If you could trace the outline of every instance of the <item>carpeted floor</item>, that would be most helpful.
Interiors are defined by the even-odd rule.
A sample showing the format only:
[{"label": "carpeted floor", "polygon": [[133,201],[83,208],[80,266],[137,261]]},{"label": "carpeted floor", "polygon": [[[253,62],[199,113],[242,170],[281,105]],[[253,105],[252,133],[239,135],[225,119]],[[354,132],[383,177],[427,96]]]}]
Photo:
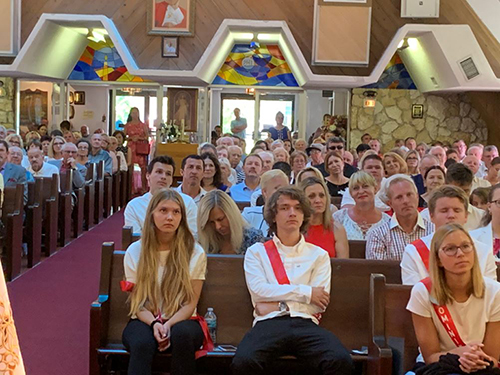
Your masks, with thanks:
[{"label": "carpeted floor", "polygon": [[123,225],[123,213],[118,212],[72,242],[49,259],[44,260],[41,264],[25,273],[8,285],[13,312],[27,375],[88,375],[89,310],[91,302],[97,298],[100,270],[100,254],[101,244],[106,241],[114,241],[118,250],[121,245],[121,229]]}]

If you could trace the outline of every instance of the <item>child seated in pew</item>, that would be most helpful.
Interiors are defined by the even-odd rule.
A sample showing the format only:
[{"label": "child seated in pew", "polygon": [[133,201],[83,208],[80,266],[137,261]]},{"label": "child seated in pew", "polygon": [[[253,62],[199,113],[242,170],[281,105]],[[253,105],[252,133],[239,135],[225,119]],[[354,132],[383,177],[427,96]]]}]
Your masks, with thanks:
[{"label": "child seated in pew", "polygon": [[[429,211],[431,220],[437,229],[447,224],[455,223],[463,226],[467,223],[468,211],[468,199],[464,191],[456,186],[449,185],[445,185],[433,191],[429,199]],[[401,263],[403,285],[412,285],[429,276],[429,259],[431,242],[435,232],[432,233],[417,240],[406,246]],[[497,278],[495,259],[493,253],[492,244],[488,245],[473,238],[474,243],[477,253],[480,270],[484,276],[496,280]]]},{"label": "child seated in pew", "polygon": [[198,231],[199,241],[202,247],[207,253],[226,254],[244,254],[249,246],[255,243],[265,241],[261,230],[250,226],[244,221],[236,204],[229,195],[222,191],[217,189],[209,192],[201,199],[199,208],[198,223]]},{"label": "child seated in pew", "polygon": [[141,375],[150,375],[152,371],[152,362],[157,351],[163,352],[171,347],[172,356],[170,373],[174,375],[181,374],[195,374],[195,353],[204,343],[204,349],[210,349],[208,331],[205,321],[197,315],[196,308],[206,275],[207,258],[200,245],[196,243],[187,223],[185,204],[179,193],[169,189],[161,189],[154,194],[147,209],[141,240],[134,243],[127,249],[124,260],[126,282],[123,289],[130,290],[130,320],[123,332],[123,342],[130,354],[128,374]]},{"label": "child seated in pew", "polygon": [[500,356],[500,283],[482,276],[474,242],[465,229],[459,224],[448,224],[439,228],[432,239],[430,255],[430,277],[419,282],[413,287],[407,308],[412,314],[413,324],[422,355],[416,360],[427,365],[416,370],[417,375],[451,375],[467,373],[486,375],[499,374],[498,363]]}]

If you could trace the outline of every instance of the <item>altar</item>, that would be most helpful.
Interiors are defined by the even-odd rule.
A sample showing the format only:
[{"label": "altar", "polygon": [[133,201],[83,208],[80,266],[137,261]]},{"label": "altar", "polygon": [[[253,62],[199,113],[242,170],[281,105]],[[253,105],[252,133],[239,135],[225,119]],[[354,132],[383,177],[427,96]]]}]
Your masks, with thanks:
[{"label": "altar", "polygon": [[156,156],[167,155],[173,158],[176,166],[174,174],[174,177],[179,177],[182,175],[180,173],[182,160],[187,156],[193,154],[197,154],[198,148],[198,144],[182,143],[158,143],[156,150]]}]

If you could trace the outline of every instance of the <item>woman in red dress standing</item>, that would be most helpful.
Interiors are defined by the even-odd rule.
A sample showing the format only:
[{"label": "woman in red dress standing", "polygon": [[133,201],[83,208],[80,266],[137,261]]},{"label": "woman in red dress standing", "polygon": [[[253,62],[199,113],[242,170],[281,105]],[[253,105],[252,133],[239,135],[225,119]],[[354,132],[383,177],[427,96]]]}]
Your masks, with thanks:
[{"label": "woman in red dress standing", "polygon": [[124,130],[126,135],[128,138],[128,143],[127,145],[132,157],[132,164],[138,164],[141,170],[141,186],[134,186],[134,192],[142,194],[147,190],[147,182],[146,177],[149,148],[149,128],[145,123],[141,122],[138,108],[132,107],[130,111]]}]

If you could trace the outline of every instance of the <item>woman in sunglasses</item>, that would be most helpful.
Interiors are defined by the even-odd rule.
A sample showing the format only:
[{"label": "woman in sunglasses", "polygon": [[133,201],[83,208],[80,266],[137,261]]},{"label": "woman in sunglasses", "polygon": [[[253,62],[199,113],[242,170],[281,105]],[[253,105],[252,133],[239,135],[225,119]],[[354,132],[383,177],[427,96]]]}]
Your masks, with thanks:
[{"label": "woman in sunglasses", "polygon": [[437,229],[431,244],[429,269],[430,277],[421,281],[413,287],[407,309],[412,313],[413,323],[423,360],[427,366],[418,371],[422,374],[450,374],[477,373],[483,375],[497,374],[498,358],[500,358],[500,283],[482,276],[474,243],[467,231],[458,224],[449,224]]}]

